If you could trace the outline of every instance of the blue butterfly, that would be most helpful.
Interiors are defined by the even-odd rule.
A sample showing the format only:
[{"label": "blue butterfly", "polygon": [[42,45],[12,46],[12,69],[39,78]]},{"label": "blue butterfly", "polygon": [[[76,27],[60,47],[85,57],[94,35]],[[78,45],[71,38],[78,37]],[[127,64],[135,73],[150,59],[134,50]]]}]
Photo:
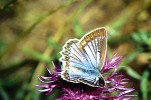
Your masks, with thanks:
[{"label": "blue butterfly", "polygon": [[98,28],[89,32],[83,36],[80,40],[78,39],[71,39],[67,41],[63,47],[63,50],[59,53],[63,56],[59,59],[61,60],[62,64],[61,78],[69,82],[78,83],[83,83],[93,87],[96,87],[105,86],[105,81],[103,77],[100,72],[104,64],[107,50],[107,33],[106,29],[102,27],[103,28]]}]

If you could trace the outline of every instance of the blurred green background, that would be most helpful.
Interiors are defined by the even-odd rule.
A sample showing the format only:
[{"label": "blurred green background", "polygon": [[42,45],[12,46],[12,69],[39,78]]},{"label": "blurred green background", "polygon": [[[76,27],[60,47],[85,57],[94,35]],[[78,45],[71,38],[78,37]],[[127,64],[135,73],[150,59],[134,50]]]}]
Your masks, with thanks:
[{"label": "blurred green background", "polygon": [[39,93],[35,92],[35,85],[40,83],[37,76],[46,74],[45,64],[50,67],[53,71],[51,61],[55,61],[57,65],[58,60],[61,55],[59,53],[62,49],[62,47],[67,40],[73,38],[80,38],[87,32],[96,28],[101,27],[106,27],[108,31],[108,55],[111,57],[113,54],[118,53],[118,55],[122,55],[124,58],[120,65],[119,72],[121,72],[130,79],[127,87],[132,87],[136,90],[132,93],[137,95],[136,100],[151,100],[151,33],[151,0],[0,0],[0,100],[53,100],[56,94],[55,90],[50,96],[45,96],[44,93]]}]

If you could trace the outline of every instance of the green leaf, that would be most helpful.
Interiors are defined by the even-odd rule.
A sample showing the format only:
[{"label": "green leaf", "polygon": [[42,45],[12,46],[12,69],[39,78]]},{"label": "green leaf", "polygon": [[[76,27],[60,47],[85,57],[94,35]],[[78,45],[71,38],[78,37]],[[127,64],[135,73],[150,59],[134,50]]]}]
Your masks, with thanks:
[{"label": "green leaf", "polygon": [[33,98],[33,100],[42,100],[40,99],[41,93],[40,92],[35,92]]},{"label": "green leaf", "polygon": [[59,90],[56,89],[55,88],[47,98],[46,100],[55,100],[55,97],[56,99],[59,95],[57,94],[59,94]]},{"label": "green leaf", "polygon": [[48,45],[53,49],[58,49],[59,48],[59,44],[51,37],[49,38],[48,39]]},{"label": "green leaf", "polygon": [[147,43],[148,39],[147,34],[146,32],[142,32],[140,33],[141,39],[142,41],[146,43]]},{"label": "green leaf", "polygon": [[9,98],[7,94],[2,88],[0,85],[0,96],[2,100],[9,100]]},{"label": "green leaf", "polygon": [[133,61],[140,52],[138,49],[137,51],[135,51],[130,54],[126,57],[124,58],[120,65],[125,65],[130,62]]},{"label": "green leaf", "polygon": [[5,48],[7,45],[4,41],[0,40],[0,54],[1,56],[4,52]]},{"label": "green leaf", "polygon": [[141,76],[135,71],[131,68],[127,66],[123,68],[127,71],[128,75],[129,75],[133,78],[140,80],[141,78]]},{"label": "green leaf", "polygon": [[78,37],[82,37],[84,33],[82,28],[78,20],[74,20],[74,30],[76,34]]},{"label": "green leaf", "polygon": [[150,33],[144,31],[140,31],[140,32],[132,34],[132,39],[138,43],[142,43],[140,44],[144,43],[148,45],[151,45],[151,38]]},{"label": "green leaf", "polygon": [[116,21],[112,23],[113,24],[109,26],[116,30],[122,27],[127,21],[127,17],[125,16],[126,17],[122,17],[117,20]]},{"label": "green leaf", "polygon": [[107,28],[108,32],[112,37],[120,35],[120,32],[118,30],[127,22],[128,16],[126,16],[122,17],[124,16],[121,17],[114,21],[108,26],[104,26]]},{"label": "green leaf", "polygon": [[137,43],[141,42],[141,38],[140,38],[139,34],[135,33],[133,34],[132,35],[132,39],[137,42],[139,42]]},{"label": "green leaf", "polygon": [[151,36],[150,36],[147,42],[148,45],[151,46]]},{"label": "green leaf", "polygon": [[23,84],[19,90],[17,92],[15,98],[15,100],[19,100],[24,99],[25,91],[26,93],[27,85],[29,83],[24,83],[26,84]]},{"label": "green leaf", "polygon": [[46,63],[50,61],[50,57],[49,56],[45,56],[40,52],[27,48],[24,48],[23,51],[25,54],[31,57],[40,61],[46,62]]},{"label": "green leaf", "polygon": [[148,84],[149,72],[146,70],[143,74],[141,81],[141,90],[143,94],[143,100],[148,100],[147,97],[148,99],[147,93],[148,95]]}]

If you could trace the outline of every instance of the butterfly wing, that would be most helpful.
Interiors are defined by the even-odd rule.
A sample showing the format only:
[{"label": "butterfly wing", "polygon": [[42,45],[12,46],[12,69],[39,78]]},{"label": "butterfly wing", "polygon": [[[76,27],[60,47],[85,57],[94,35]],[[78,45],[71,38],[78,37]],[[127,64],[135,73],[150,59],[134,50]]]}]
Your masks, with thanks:
[{"label": "butterfly wing", "polygon": [[[60,59],[62,62],[62,70],[61,77],[66,80],[72,82],[74,81],[72,80],[76,80],[73,82],[79,83],[75,78],[79,77],[80,75],[81,77],[82,73],[83,72],[78,72],[84,69],[86,69],[90,67],[90,68],[93,67],[89,64],[88,59],[84,54],[84,53],[80,47],[79,44],[79,40],[77,39],[71,39],[67,41],[63,47],[63,50],[60,52],[62,56]],[[79,74],[81,73],[81,75]]]},{"label": "butterfly wing", "polygon": [[64,70],[62,74],[62,78],[70,82],[76,83],[80,83],[80,82],[88,85],[94,87],[98,87],[106,85],[105,84],[103,77],[97,77],[94,75],[89,75],[89,73],[86,73],[80,70],[75,69],[73,70],[69,69],[71,70],[66,69],[68,70]]},{"label": "butterfly wing", "polygon": [[89,63],[91,63],[91,65],[95,68],[99,68],[101,70],[104,64],[105,60],[106,53],[107,49],[107,33],[105,29],[106,28],[99,28],[97,29],[96,29],[90,32],[84,36],[82,36],[84,37],[80,39],[80,45],[82,49],[83,50],[85,55],[89,58]]},{"label": "butterfly wing", "polygon": [[84,54],[84,53],[78,44],[79,44],[79,40],[77,39],[70,39],[70,41],[69,39],[63,47],[63,50],[60,52],[62,56],[60,59],[63,63],[62,69],[64,70],[65,69],[70,69],[71,66],[81,68],[87,68],[88,66],[92,67],[89,65],[89,61],[87,64],[87,59],[85,55]]},{"label": "butterfly wing", "polygon": [[[103,28],[98,28],[100,29],[95,29],[95,30],[88,33],[81,39],[80,40],[76,39],[72,39],[68,40],[64,46],[62,51],[61,54],[62,55],[61,60],[63,62],[62,69],[61,77],[65,80],[76,83],[80,83],[81,82],[95,87],[100,85],[99,78],[100,77],[99,68],[102,69],[106,53],[106,30]],[[103,81],[102,77],[101,78]]]}]

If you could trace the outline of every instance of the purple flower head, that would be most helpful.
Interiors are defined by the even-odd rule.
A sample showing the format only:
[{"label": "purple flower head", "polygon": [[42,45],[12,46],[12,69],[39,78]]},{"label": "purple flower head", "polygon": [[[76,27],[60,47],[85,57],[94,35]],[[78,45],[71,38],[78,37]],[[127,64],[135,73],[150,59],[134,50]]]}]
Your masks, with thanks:
[{"label": "purple flower head", "polygon": [[59,98],[55,99],[58,100],[97,100],[127,100],[131,99],[134,95],[132,95],[128,94],[134,90],[133,88],[126,88],[125,86],[128,82],[127,83],[128,79],[124,77],[121,73],[117,73],[118,67],[119,64],[122,59],[122,57],[121,56],[117,56],[117,54],[116,54],[109,60],[107,56],[105,60],[105,62],[103,68],[100,72],[103,76],[106,83],[107,84],[103,87],[93,87],[80,83],[74,83],[68,82],[63,80],[60,75],[61,69],[54,65],[54,62],[53,64],[54,68],[54,72],[52,72],[47,68],[48,71],[50,75],[49,77],[41,76],[39,76],[39,80],[44,84],[37,85],[35,86],[39,88],[43,88],[42,90],[38,90],[36,91],[42,92],[46,92],[46,95],[50,94],[54,88],[56,88],[60,90],[62,94]]}]

